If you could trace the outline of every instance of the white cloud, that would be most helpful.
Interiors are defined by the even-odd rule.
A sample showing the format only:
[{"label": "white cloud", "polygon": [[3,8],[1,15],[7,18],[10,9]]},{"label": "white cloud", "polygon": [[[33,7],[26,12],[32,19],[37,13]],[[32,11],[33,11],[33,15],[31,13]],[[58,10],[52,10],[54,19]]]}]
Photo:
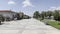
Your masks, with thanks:
[{"label": "white cloud", "polygon": [[55,10],[60,10],[60,7],[50,7],[48,10],[54,11]]},{"label": "white cloud", "polygon": [[52,10],[52,11],[57,9],[55,8],[57,7],[51,7],[47,10]]},{"label": "white cloud", "polygon": [[56,10],[60,10],[60,6],[59,8],[58,6]]},{"label": "white cloud", "polygon": [[9,1],[8,4],[17,4],[13,1]]},{"label": "white cloud", "polygon": [[26,0],[22,2],[24,8],[25,7],[29,6],[33,7],[32,2],[31,4],[30,0]]}]

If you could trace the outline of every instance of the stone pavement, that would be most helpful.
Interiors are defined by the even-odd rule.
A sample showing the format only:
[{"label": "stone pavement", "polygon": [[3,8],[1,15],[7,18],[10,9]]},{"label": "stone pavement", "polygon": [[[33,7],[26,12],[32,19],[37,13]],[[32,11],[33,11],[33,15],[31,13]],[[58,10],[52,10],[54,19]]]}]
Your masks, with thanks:
[{"label": "stone pavement", "polygon": [[44,24],[44,23],[32,18],[30,19],[26,19],[15,21],[8,22],[4,22],[4,24],[2,25],[0,25],[0,34],[60,34],[60,30],[58,30],[55,28],[51,26],[47,25]]}]

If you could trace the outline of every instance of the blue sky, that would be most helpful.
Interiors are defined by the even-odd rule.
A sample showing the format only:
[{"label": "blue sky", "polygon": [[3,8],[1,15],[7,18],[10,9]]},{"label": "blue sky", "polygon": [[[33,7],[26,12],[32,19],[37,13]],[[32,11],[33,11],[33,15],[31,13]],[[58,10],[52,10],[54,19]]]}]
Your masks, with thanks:
[{"label": "blue sky", "polygon": [[60,0],[0,0],[0,10],[10,10],[10,9],[16,12],[22,11],[23,12],[26,14],[30,15],[34,14],[32,13],[37,10],[41,12],[41,11],[48,10],[56,10],[54,9],[60,10]]}]

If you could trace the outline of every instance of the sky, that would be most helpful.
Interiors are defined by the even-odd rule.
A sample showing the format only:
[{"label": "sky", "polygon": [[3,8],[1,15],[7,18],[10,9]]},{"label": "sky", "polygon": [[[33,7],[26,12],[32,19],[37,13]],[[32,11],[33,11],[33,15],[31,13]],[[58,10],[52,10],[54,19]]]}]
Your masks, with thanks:
[{"label": "sky", "polygon": [[60,0],[0,0],[0,10],[12,10],[16,12],[23,12],[28,15],[32,15],[35,11],[37,11],[41,12],[47,10],[60,10]]}]

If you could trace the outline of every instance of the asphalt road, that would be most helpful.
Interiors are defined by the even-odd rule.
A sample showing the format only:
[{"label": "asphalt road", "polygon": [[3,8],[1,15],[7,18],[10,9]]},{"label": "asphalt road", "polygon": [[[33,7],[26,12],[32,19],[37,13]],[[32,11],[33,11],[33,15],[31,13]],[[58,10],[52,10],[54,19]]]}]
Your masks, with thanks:
[{"label": "asphalt road", "polygon": [[44,24],[44,23],[32,18],[30,19],[25,19],[16,21],[4,22],[4,24],[2,25],[0,25],[0,34],[60,34],[60,30],[57,29],[51,26],[47,25]]}]

